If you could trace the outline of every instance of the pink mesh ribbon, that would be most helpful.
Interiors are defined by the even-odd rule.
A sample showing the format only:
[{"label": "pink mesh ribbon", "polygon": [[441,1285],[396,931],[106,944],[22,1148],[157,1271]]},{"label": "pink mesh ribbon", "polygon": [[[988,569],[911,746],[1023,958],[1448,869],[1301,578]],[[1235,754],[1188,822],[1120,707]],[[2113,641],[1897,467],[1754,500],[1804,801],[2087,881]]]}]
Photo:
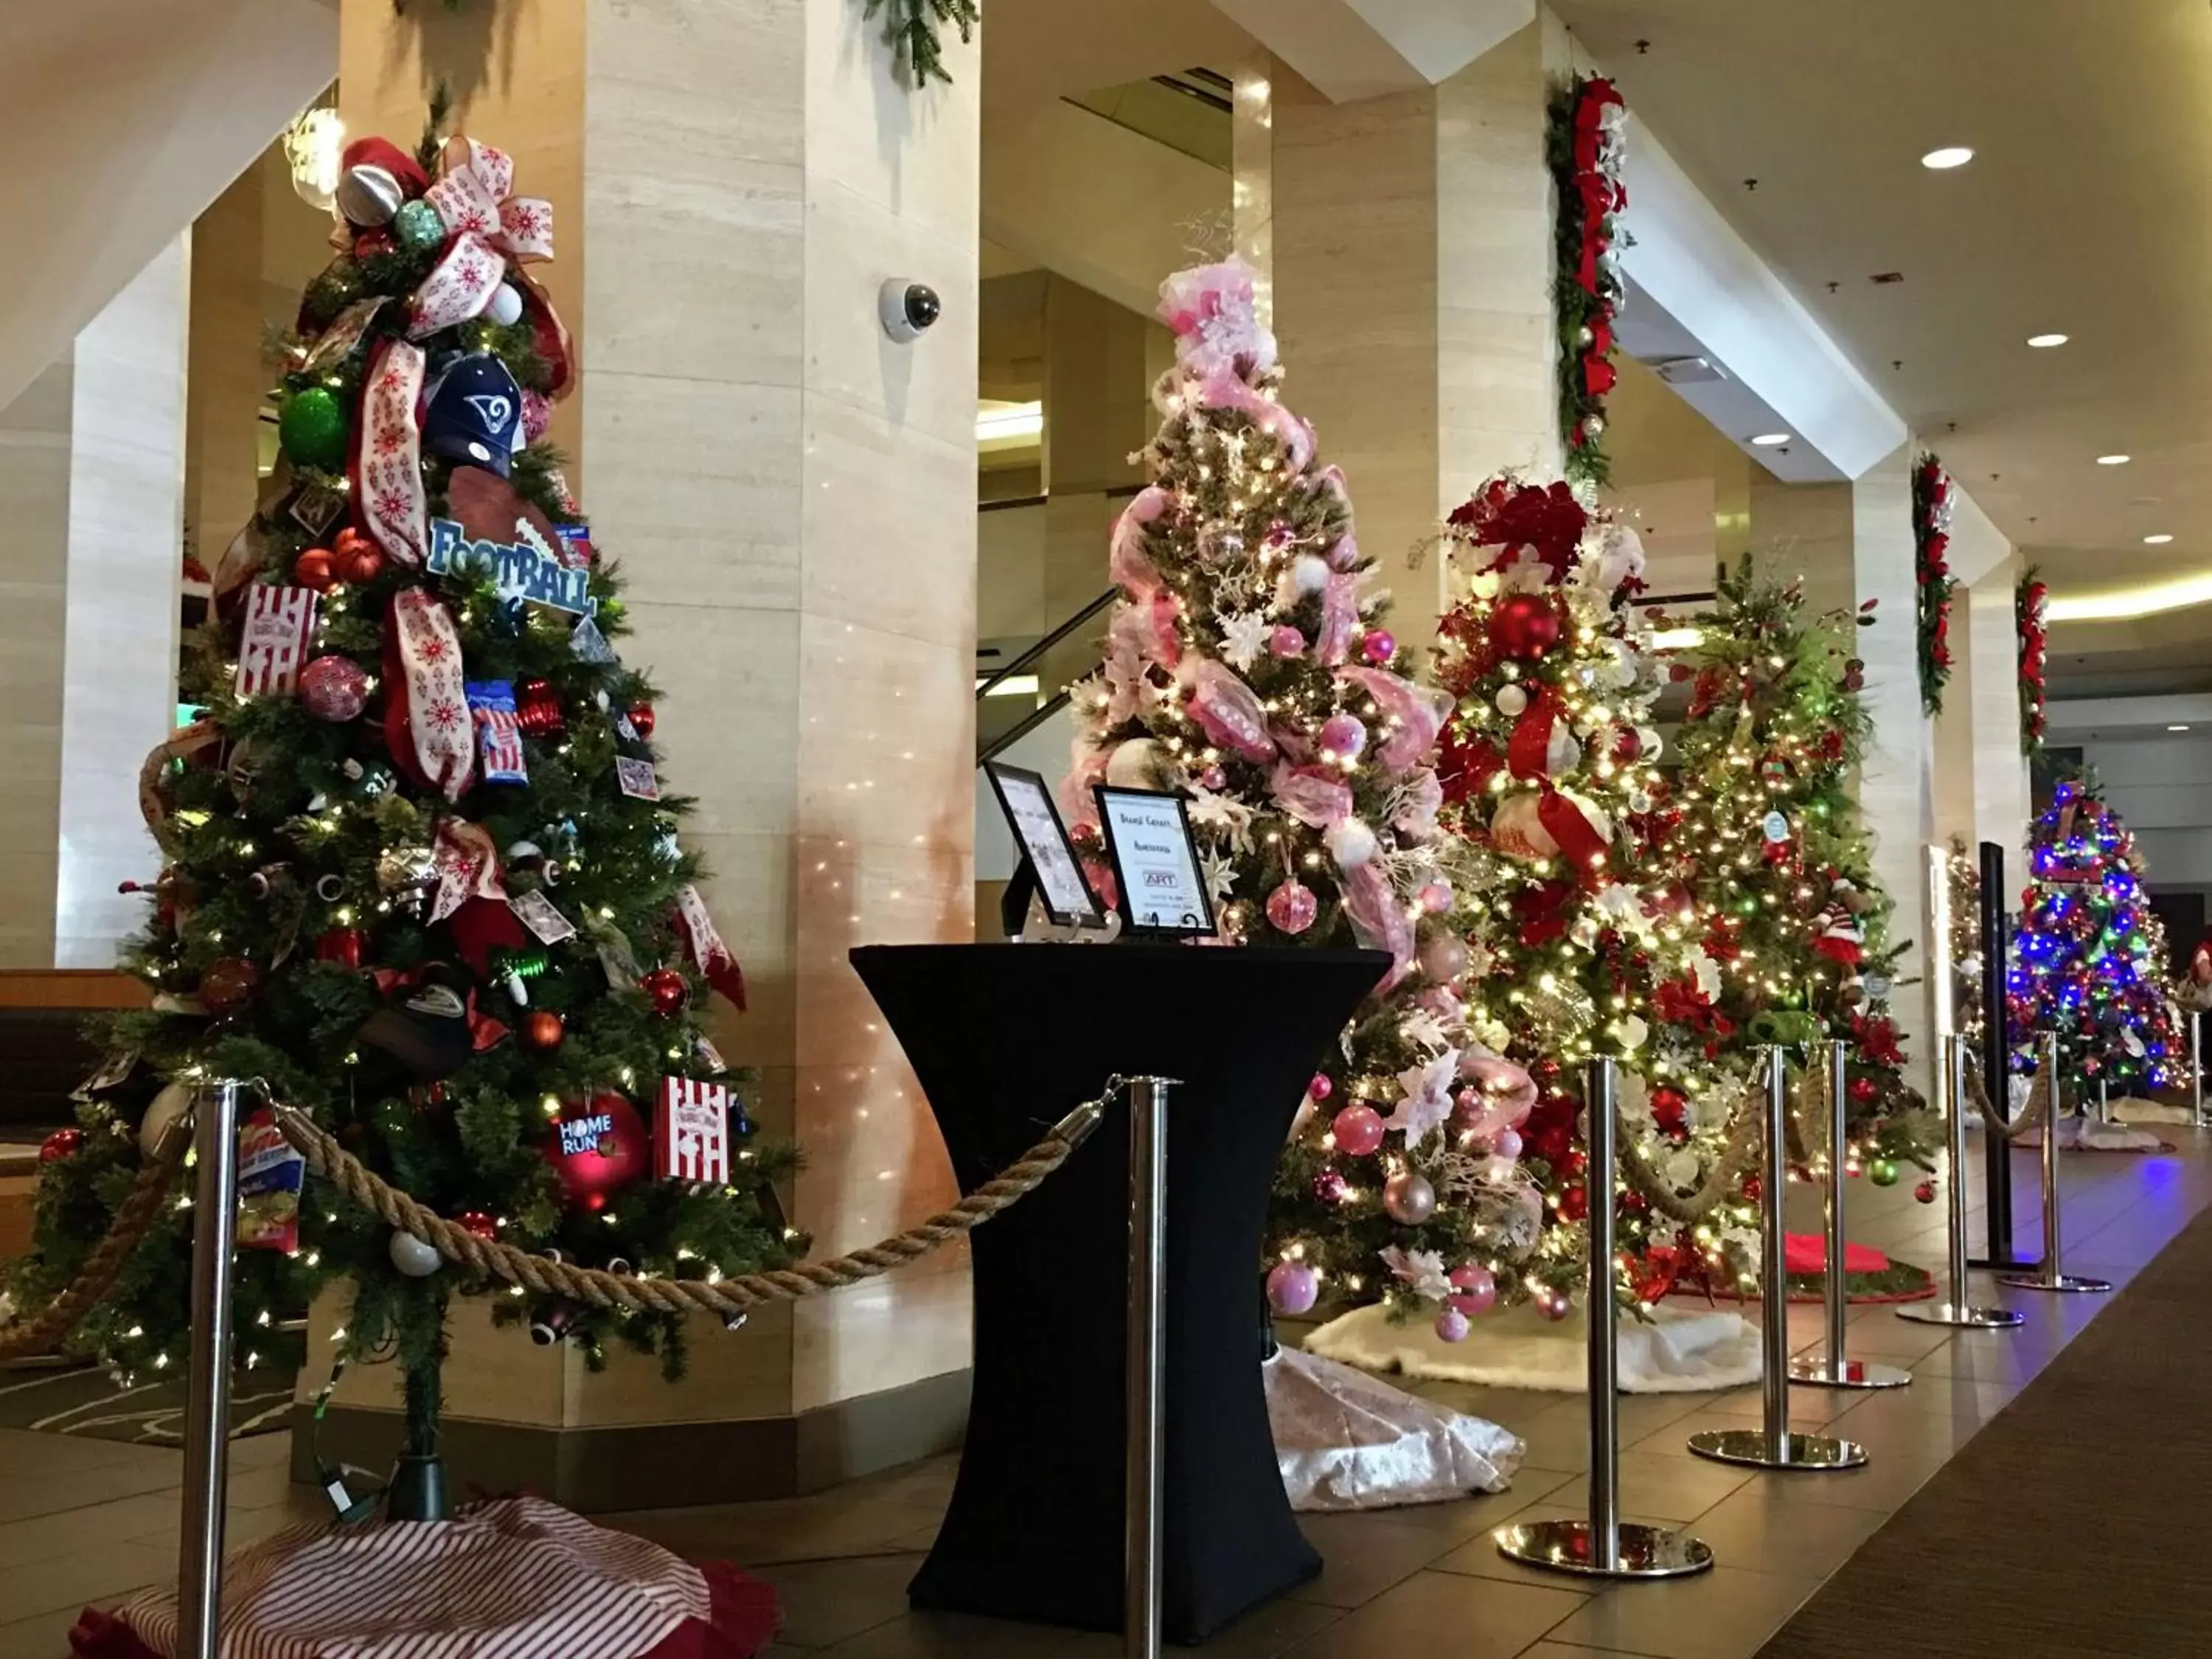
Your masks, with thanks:
[{"label": "pink mesh ribbon", "polygon": [[1148,486],[1130,501],[1116,520],[1112,537],[1109,565],[1109,578],[1133,600],[1147,601],[1161,586],[1160,574],[1143,547],[1146,529],[1170,507],[1173,497],[1158,486]]},{"label": "pink mesh ribbon", "polygon": [[1285,814],[1311,829],[1325,830],[1350,817],[1354,805],[1352,789],[1336,775],[1319,767],[1294,767],[1278,763],[1270,780],[1270,796]]},{"label": "pink mesh ribbon", "polygon": [[1358,622],[1357,598],[1358,577],[1355,572],[1331,572],[1322,590],[1322,619],[1314,648],[1317,660],[1326,666],[1339,666],[1347,659],[1353,632]]},{"label": "pink mesh ribbon", "polygon": [[1198,661],[1193,680],[1191,714],[1210,741],[1252,761],[1273,760],[1277,751],[1256,695],[1243,679],[1220,662],[1209,658]]},{"label": "pink mesh ribbon", "polygon": [[1420,763],[1433,750],[1452,704],[1449,694],[1419,687],[1399,675],[1377,668],[1356,667],[1344,670],[1340,677],[1356,684],[1369,694],[1388,722],[1395,721],[1375,752],[1378,762],[1390,773],[1402,772]]},{"label": "pink mesh ribbon", "polygon": [[1376,861],[1370,861],[1341,872],[1340,889],[1344,909],[1359,944],[1367,948],[1390,951],[1394,965],[1379,988],[1387,991],[1399,984],[1411,969],[1414,947],[1414,927]]}]

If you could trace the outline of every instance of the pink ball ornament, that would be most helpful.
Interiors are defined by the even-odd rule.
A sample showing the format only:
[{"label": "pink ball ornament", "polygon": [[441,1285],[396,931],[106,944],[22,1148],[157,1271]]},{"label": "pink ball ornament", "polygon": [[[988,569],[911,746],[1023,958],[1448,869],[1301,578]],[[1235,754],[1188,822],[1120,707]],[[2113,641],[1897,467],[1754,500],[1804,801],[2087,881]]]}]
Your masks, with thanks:
[{"label": "pink ball ornament", "polygon": [[1447,1306],[1435,1321],[1434,1330],[1437,1339],[1447,1344],[1456,1344],[1466,1340],[1471,1330],[1470,1321],[1466,1314],[1455,1306]]},{"label": "pink ball ornament", "polygon": [[1318,899],[1312,890],[1293,878],[1284,881],[1270,893],[1264,907],[1270,923],[1280,933],[1294,936],[1304,933],[1314,924],[1318,914]]},{"label": "pink ball ornament", "polygon": [[327,722],[339,723],[356,720],[366,708],[369,695],[368,675],[349,658],[336,654],[319,657],[307,663],[300,674],[299,689],[302,702],[311,714]]},{"label": "pink ball ornament", "polygon": [[1342,1201],[1348,1189],[1348,1183],[1341,1172],[1332,1167],[1325,1167],[1316,1175],[1312,1185],[1315,1198],[1326,1204],[1334,1205]]},{"label": "pink ball ornament", "polygon": [[1372,665],[1382,666],[1389,663],[1396,654],[1397,644],[1393,635],[1383,629],[1375,629],[1368,633],[1362,642],[1361,652],[1365,661]]},{"label": "pink ball ornament", "polygon": [[1310,1312],[1318,1301],[1319,1277],[1314,1269],[1303,1262],[1286,1261],[1279,1261],[1267,1275],[1266,1286],[1269,1304],[1274,1311],[1291,1316]]},{"label": "pink ball ornament", "polygon": [[1536,1291],[1533,1299],[1537,1310],[1541,1316],[1554,1322],[1564,1322],[1572,1312],[1572,1300],[1566,1293],[1546,1285]]},{"label": "pink ball ornament", "polygon": [[1337,1148],[1352,1157],[1363,1157],[1373,1154],[1382,1145],[1385,1131],[1382,1118],[1370,1107],[1358,1103],[1340,1109],[1334,1117],[1330,1129]]},{"label": "pink ball ornament", "polygon": [[1422,908],[1430,915],[1439,915],[1449,909],[1455,896],[1449,882],[1435,881],[1425,884],[1419,890],[1418,897]]},{"label": "pink ball ornament", "polygon": [[1224,771],[1218,764],[1208,767],[1200,774],[1198,781],[1206,788],[1217,792],[1222,789],[1226,782],[1226,775]]},{"label": "pink ball ornament", "polygon": [[1347,714],[1338,714],[1325,720],[1320,727],[1318,736],[1321,747],[1329,754],[1343,758],[1356,758],[1364,751],[1368,738],[1367,728],[1356,718]]},{"label": "pink ball ornament", "polygon": [[1390,1176],[1385,1185],[1383,1200],[1385,1212],[1402,1225],[1415,1226],[1423,1224],[1433,1215],[1437,1206],[1437,1194],[1431,1183],[1419,1174],[1409,1170]]},{"label": "pink ball ornament", "polygon": [[1334,1085],[1325,1074],[1316,1073],[1310,1083],[1308,1093],[1312,1099],[1317,1102],[1325,1101],[1332,1095]]},{"label": "pink ball ornament", "polygon": [[1492,1156],[1514,1161],[1521,1157],[1523,1147],[1522,1138],[1516,1129],[1509,1127],[1498,1130],[1491,1138]]},{"label": "pink ball ornament", "polygon": [[1496,1302],[1495,1278],[1487,1269],[1476,1263],[1466,1263],[1451,1270],[1447,1278],[1455,1289],[1448,1299],[1449,1305],[1469,1317],[1477,1316],[1489,1310]]},{"label": "pink ball ornament", "polygon": [[1463,940],[1451,933],[1444,933],[1430,939],[1420,947],[1419,959],[1423,969],[1431,979],[1441,982],[1454,980],[1465,971],[1468,963],[1467,947]]},{"label": "pink ball ornament", "polygon": [[1268,647],[1272,655],[1279,659],[1291,659],[1301,655],[1306,648],[1306,641],[1301,631],[1294,626],[1285,624],[1277,626],[1269,635]]}]

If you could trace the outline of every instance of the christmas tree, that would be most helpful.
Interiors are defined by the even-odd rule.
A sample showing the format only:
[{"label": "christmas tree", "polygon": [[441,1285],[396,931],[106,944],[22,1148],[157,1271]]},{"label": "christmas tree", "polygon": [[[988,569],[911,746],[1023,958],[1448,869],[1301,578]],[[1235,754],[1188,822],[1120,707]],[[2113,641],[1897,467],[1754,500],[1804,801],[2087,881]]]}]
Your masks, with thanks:
[{"label": "christmas tree", "polygon": [[[2094,775],[2062,778],[2030,833],[2029,873],[2008,969],[2008,1002],[2014,1030],[2057,1034],[2061,1075],[2081,1101],[2102,1090],[2163,1087],[2184,1072],[2185,1047],[2177,1032],[2165,939],[2142,884],[2143,866],[2131,831],[2100,798]],[[2032,1036],[2022,1044],[2021,1063],[2033,1064]]]},{"label": "christmas tree", "polygon": [[1706,1278],[1740,1243],[1730,1216],[1710,1207],[1702,1235],[1652,1205],[1698,1195],[1723,1147],[1745,1082],[1740,1066],[1719,1063],[1728,1025],[1710,1006],[1717,966],[1702,954],[1688,891],[1654,844],[1667,825],[1661,739],[1651,711],[1661,685],[1645,619],[1635,608],[1644,558],[1633,532],[1583,504],[1564,483],[1541,486],[1500,476],[1451,514],[1444,529],[1460,598],[1439,626],[1438,675],[1456,702],[1443,741],[1443,824],[1468,842],[1480,875],[1470,885],[1470,1023],[1477,1037],[1530,1066],[1540,1091],[1522,1132],[1501,1137],[1542,1178],[1547,1227],[1535,1268],[1548,1286],[1539,1305],[1559,1312],[1583,1273],[1589,1198],[1579,1116],[1586,1061],[1597,1055],[1616,1060],[1630,1175],[1648,1171],[1657,1194],[1629,1181],[1617,1224],[1626,1289],[1646,1302],[1668,1292],[1680,1277]]},{"label": "christmas tree", "polygon": [[1801,583],[1762,580],[1747,557],[1719,580],[1715,610],[1698,618],[1699,640],[1674,670],[1691,684],[1691,702],[1677,736],[1680,765],[1669,846],[1695,898],[1705,953],[1721,965],[1711,1006],[1747,1060],[1755,1045],[1782,1042],[1798,1053],[1825,1037],[1850,1038],[1848,1158],[1884,1185],[1895,1180],[1901,1160],[1929,1165],[1936,1132],[1922,1100],[1905,1081],[1896,1028],[1885,1012],[1893,964],[1911,943],[1887,938],[1892,903],[1872,874],[1870,838],[1852,798],[1852,777],[1871,726],[1861,698],[1864,668],[1853,649],[1856,628],[1875,624],[1872,602],[1857,612],[1808,613]]},{"label": "christmas tree", "polygon": [[[791,1153],[759,1144],[701,1023],[709,985],[742,1002],[742,981],[697,893],[698,866],[674,838],[687,803],[663,791],[655,765],[653,686],[612,647],[629,626],[616,571],[599,557],[544,432],[550,405],[575,382],[568,337],[528,268],[552,253],[548,205],[512,192],[512,165],[499,150],[431,131],[414,154],[379,138],[349,145],[331,240],[339,252],[305,295],[276,398],[283,459],[216,574],[215,617],[197,642],[184,692],[201,716],[148,761],[141,802],[163,855],[150,923],[124,961],[154,992],[151,1009],[114,1022],[118,1064],[162,1089],[101,1088],[48,1151],[34,1256],[18,1274],[18,1300],[33,1307],[70,1280],[194,1086],[211,1079],[264,1079],[275,1097],[307,1111],[379,1175],[473,1232],[586,1265],[668,1275],[735,1274],[785,1263],[797,1247],[766,1184]],[[301,1360],[297,1322],[320,1287],[346,1290],[338,1361],[395,1360],[404,1371],[409,1454],[434,1453],[449,1297],[487,1289],[458,1279],[429,1246],[312,1187],[297,1200],[298,1169],[265,1123],[247,1131],[235,1349],[246,1365]],[[72,1339],[129,1381],[182,1364],[191,1214],[180,1200],[143,1242],[112,1295]],[[600,1363],[612,1340],[683,1365],[685,1333],[676,1318],[537,1302],[519,1290],[500,1296],[497,1315]]]},{"label": "christmas tree", "polygon": [[1455,1114],[1484,1118],[1528,1086],[1524,1074],[1469,1048],[1458,990],[1465,964],[1449,844],[1435,820],[1442,798],[1432,761],[1446,700],[1411,683],[1357,538],[1342,474],[1317,462],[1314,433],[1279,401],[1275,345],[1255,315],[1251,272],[1235,262],[1184,271],[1164,283],[1160,313],[1176,333],[1177,361],[1154,392],[1164,422],[1142,457],[1152,483],[1128,504],[1114,532],[1110,569],[1121,596],[1110,617],[1104,666],[1074,697],[1079,731],[1063,805],[1096,884],[1110,892],[1111,875],[1099,860],[1095,783],[1171,790],[1185,796],[1225,942],[1265,948],[1358,945],[1389,953],[1389,971],[1316,1079],[1279,1178],[1270,1291],[1279,1310],[1304,1312],[1322,1291],[1413,1298],[1447,1290],[1462,1299],[1450,1321],[1487,1304],[1534,1237],[1535,1201],[1508,1158],[1465,1157],[1445,1132]]}]

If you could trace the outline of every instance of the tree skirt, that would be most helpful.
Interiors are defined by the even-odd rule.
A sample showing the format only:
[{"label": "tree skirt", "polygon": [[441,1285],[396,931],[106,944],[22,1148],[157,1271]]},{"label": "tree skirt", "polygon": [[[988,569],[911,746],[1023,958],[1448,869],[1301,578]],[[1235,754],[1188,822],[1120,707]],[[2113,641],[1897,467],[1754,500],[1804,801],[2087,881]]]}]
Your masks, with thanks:
[{"label": "tree skirt", "polygon": [[1494,1492],[1506,1488],[1527,1451],[1523,1441],[1493,1423],[1440,1407],[1338,1362],[1285,1346],[1263,1367],[1271,1425],[1279,1466],[1294,1510],[1311,1511],[1364,1510],[1458,1499],[1474,1492]]},{"label": "tree skirt", "polygon": [[[2086,1115],[2061,1118],[2057,1143],[2061,1151],[2138,1153],[2173,1152],[2176,1146],[2151,1133],[2120,1122],[2105,1123]],[[2039,1148],[2042,1132],[2038,1128],[2028,1130],[2011,1144],[2016,1148]],[[2115,1109],[2149,1106],[2150,1103],[2126,1100],[2113,1103]]]},{"label": "tree skirt", "polygon": [[2154,1123],[2193,1127],[2194,1118],[2189,1109],[2182,1103],[2129,1097],[2113,1101],[2112,1109],[2127,1123]]},{"label": "tree skirt", "polygon": [[[1854,1304],[1886,1304],[1930,1298],[1936,1293],[1932,1273],[1917,1265],[1892,1260],[1877,1249],[1846,1242],[1845,1251],[1846,1301]],[[1794,1303],[1812,1304],[1826,1300],[1825,1239],[1818,1235],[1788,1234],[1786,1256],[1790,1300]],[[1721,1299],[1739,1303],[1756,1298],[1756,1291],[1717,1293]]]},{"label": "tree skirt", "polygon": [[[1583,1392],[1587,1376],[1587,1326],[1580,1313],[1565,1321],[1550,1322],[1528,1305],[1474,1321],[1473,1335],[1459,1345],[1443,1344],[1426,1322],[1391,1323],[1381,1305],[1370,1305],[1345,1314],[1309,1334],[1307,1351],[1374,1371],[1431,1379],[1563,1392]],[[1681,1309],[1662,1304],[1646,1319],[1623,1317],[1619,1325],[1618,1350],[1621,1389],[1632,1393],[1704,1391],[1753,1383],[1759,1376],[1758,1332],[1736,1312],[1713,1309]]]},{"label": "tree skirt", "polygon": [[[246,1547],[225,1561],[222,1650],[225,1659],[422,1659],[432,1654],[469,1659],[750,1659],[772,1638],[780,1616],[773,1590],[724,1563],[697,1567],[643,1540],[601,1528],[545,1500],[515,1497],[469,1504],[450,1522],[300,1526]],[[173,1659],[178,1639],[174,1589],[143,1591],[111,1613],[88,1608],[70,1634],[73,1652],[88,1659]]]}]

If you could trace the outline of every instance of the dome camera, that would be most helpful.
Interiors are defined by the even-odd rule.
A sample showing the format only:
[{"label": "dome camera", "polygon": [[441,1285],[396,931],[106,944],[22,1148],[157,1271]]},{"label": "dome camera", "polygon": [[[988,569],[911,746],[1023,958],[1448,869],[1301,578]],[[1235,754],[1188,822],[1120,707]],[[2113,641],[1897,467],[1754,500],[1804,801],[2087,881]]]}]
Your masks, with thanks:
[{"label": "dome camera", "polygon": [[879,318],[885,332],[895,341],[911,343],[927,331],[940,317],[943,304],[935,289],[911,278],[892,277],[881,285],[878,303]]}]

